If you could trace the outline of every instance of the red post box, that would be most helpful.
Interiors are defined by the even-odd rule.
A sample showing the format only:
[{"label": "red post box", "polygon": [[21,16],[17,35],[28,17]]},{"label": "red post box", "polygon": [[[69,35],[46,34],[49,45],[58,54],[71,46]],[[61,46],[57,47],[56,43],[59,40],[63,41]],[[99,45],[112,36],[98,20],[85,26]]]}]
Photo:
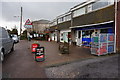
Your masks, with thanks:
[{"label": "red post box", "polygon": [[35,43],[33,44],[32,45],[32,53],[35,53],[36,52],[36,48],[40,46],[39,44]]}]

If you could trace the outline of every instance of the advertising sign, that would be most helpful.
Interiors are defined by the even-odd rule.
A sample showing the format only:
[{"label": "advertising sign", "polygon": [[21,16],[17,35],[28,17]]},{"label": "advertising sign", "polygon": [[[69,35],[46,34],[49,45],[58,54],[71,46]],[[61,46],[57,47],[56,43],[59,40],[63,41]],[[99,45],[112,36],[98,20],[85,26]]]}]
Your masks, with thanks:
[{"label": "advertising sign", "polygon": [[37,61],[44,61],[45,59],[44,51],[44,47],[38,47],[36,48],[35,59]]}]

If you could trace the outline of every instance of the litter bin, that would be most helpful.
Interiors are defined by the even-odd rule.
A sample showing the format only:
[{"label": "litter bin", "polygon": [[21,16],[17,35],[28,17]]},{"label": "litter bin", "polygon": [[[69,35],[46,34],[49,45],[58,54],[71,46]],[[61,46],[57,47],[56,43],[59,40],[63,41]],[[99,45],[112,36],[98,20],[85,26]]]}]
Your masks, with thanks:
[{"label": "litter bin", "polygon": [[36,48],[35,57],[35,61],[40,62],[45,60],[44,47],[38,47]]},{"label": "litter bin", "polygon": [[32,46],[32,53],[35,53],[36,52],[36,48],[40,46],[38,43],[33,43]]}]

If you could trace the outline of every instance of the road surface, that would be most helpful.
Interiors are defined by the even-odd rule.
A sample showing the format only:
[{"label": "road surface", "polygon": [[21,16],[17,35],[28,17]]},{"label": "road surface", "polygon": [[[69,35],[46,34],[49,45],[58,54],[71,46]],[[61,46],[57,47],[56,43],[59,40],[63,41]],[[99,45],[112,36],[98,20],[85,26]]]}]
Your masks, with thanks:
[{"label": "road surface", "polygon": [[46,76],[44,68],[39,65],[38,64],[38,63],[34,61],[33,54],[31,54],[29,42],[27,41],[22,41],[19,43],[15,44],[15,51],[11,53],[10,54],[5,56],[5,60],[2,65],[2,71],[3,69],[2,73],[2,77],[5,78],[46,78]]}]

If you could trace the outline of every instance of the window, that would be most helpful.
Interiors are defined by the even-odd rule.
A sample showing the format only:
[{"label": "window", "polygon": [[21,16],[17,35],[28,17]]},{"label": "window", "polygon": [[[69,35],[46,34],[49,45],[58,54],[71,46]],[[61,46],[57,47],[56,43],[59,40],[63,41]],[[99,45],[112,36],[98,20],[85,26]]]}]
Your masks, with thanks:
[{"label": "window", "polygon": [[85,14],[85,7],[81,8],[77,10],[76,9],[73,13],[73,17],[79,16],[80,15]]},{"label": "window", "polygon": [[108,4],[111,4],[109,5],[114,4],[114,0],[109,0]]},{"label": "window", "polygon": [[101,28],[100,33],[108,33],[108,29],[102,29]]},{"label": "window", "polygon": [[65,17],[65,21],[71,20],[71,15],[68,15]]},{"label": "window", "polygon": [[58,23],[61,23],[61,18],[59,18],[58,21]]},{"label": "window", "polygon": [[98,1],[94,3],[93,2],[92,9],[93,10],[94,10],[107,6],[109,4],[109,0],[100,0]]},{"label": "window", "polygon": [[91,12],[92,10],[92,4],[91,4],[87,6],[87,12]]}]

